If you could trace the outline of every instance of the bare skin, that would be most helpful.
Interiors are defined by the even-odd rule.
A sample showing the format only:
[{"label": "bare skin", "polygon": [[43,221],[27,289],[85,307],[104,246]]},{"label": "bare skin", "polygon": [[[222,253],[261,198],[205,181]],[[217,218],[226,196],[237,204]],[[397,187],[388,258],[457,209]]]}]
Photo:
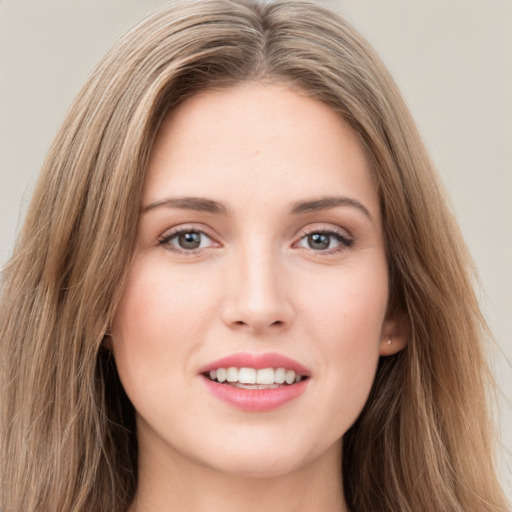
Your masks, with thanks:
[{"label": "bare skin", "polygon": [[141,460],[141,477],[136,498],[128,512],[177,511],[211,511],[236,512],[242,510],[248,512],[259,512],[263,510],[279,510],[285,512],[332,511],[347,512],[341,487],[338,480],[332,478],[334,468],[338,468],[339,455],[332,451],[330,458],[317,460],[295,472],[278,477],[260,478],[221,474],[209,468],[192,464],[185,458],[176,457],[177,464],[171,466],[163,459],[161,468],[156,454],[147,461]]},{"label": "bare skin", "polygon": [[[275,510],[290,512],[346,511],[341,472],[342,437],[358,417],[369,395],[379,358],[404,348],[406,336],[394,318],[387,316],[388,278],[378,195],[372,183],[362,145],[354,131],[327,106],[282,85],[248,84],[228,90],[207,92],[189,99],[164,119],[151,156],[145,187],[135,256],[113,324],[113,351],[123,385],[136,410],[139,448],[139,483],[130,512],[162,511],[215,512]],[[282,404],[264,411],[246,410],[218,398],[202,369],[212,362],[241,353],[252,355],[279,353],[308,369],[302,393]]]}]

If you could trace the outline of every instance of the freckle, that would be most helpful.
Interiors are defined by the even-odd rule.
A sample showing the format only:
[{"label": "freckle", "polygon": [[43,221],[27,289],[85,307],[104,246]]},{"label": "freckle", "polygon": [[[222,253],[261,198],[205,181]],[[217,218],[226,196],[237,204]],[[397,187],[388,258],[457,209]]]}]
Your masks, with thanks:
[{"label": "freckle", "polygon": [[260,151],[259,149],[255,151],[256,156],[257,155],[261,152]]}]

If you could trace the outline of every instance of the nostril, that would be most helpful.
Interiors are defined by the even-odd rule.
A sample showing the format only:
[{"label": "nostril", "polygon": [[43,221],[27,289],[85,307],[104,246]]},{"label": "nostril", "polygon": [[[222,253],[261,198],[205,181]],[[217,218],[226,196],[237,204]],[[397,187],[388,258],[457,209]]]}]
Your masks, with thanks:
[{"label": "nostril", "polygon": [[247,320],[233,320],[230,324],[231,328],[239,330],[243,330],[247,329],[255,333],[261,333],[265,331],[265,329],[270,329],[274,332],[274,329],[279,330],[283,329],[286,324],[287,324],[286,320],[277,320],[266,322],[261,319],[251,319]]}]

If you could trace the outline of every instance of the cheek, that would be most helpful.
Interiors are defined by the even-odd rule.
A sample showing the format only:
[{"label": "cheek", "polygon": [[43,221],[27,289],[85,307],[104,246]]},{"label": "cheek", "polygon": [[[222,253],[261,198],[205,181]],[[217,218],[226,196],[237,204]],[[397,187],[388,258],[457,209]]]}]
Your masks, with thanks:
[{"label": "cheek", "polygon": [[[201,319],[204,313],[212,299],[213,283],[205,282],[208,277],[207,272],[198,277],[185,272],[174,271],[172,266],[155,258],[148,258],[143,263],[135,264],[132,268],[114,319],[116,330],[125,338],[132,338],[136,332],[142,343],[145,339],[154,341],[166,336],[170,342],[176,331],[180,329],[180,325],[186,325],[190,329],[201,323]],[[154,333],[160,334],[155,338]]]},{"label": "cheek", "polygon": [[[114,351],[116,362],[123,384],[128,392],[136,389],[138,383],[143,383],[143,388],[154,384],[156,389],[159,381],[178,377],[186,366],[191,354],[197,348],[197,341],[204,338],[201,334],[207,327],[213,298],[204,291],[214,288],[209,284],[205,284],[203,279],[192,279],[184,273],[170,272],[165,262],[146,260],[144,264],[135,262],[131,270],[114,318],[112,329],[114,338]],[[181,372],[172,370],[180,368]]]},{"label": "cheek", "polygon": [[355,354],[368,348],[378,350],[387,306],[388,294],[388,283],[385,263],[369,265],[357,269],[347,268],[333,271],[319,280],[310,280],[308,286],[300,285],[302,298],[301,303],[304,313],[311,319],[311,330],[318,333],[335,350],[349,350]]},{"label": "cheek", "polygon": [[325,421],[331,421],[333,437],[337,432],[345,432],[356,419],[366,402],[373,383],[379,358],[379,350],[387,304],[388,286],[385,268],[380,272],[381,265],[358,270],[339,272],[321,285],[310,287],[310,299],[303,302],[305,310],[309,311],[308,317],[310,321],[303,327],[309,331],[308,337],[316,341],[313,345],[319,364],[319,372],[322,377],[318,382],[322,389],[318,391],[330,405]]}]

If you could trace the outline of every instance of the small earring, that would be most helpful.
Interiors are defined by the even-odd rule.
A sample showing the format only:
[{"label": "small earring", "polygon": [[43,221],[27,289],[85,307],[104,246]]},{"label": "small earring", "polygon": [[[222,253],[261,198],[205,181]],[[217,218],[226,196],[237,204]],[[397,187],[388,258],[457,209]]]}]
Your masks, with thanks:
[{"label": "small earring", "polygon": [[389,337],[386,342],[388,345],[391,345],[392,341],[391,337]]}]

